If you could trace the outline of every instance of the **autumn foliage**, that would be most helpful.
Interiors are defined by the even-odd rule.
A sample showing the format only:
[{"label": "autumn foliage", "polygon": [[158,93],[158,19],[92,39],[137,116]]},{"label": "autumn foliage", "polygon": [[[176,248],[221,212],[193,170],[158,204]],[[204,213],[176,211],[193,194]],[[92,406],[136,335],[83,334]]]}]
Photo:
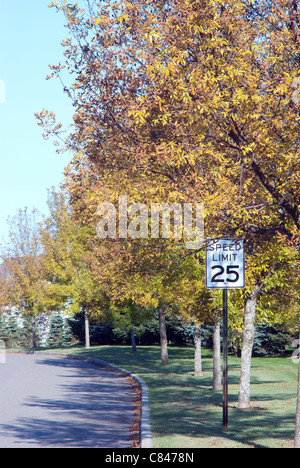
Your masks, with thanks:
[{"label": "autumn foliage", "polygon": [[[68,172],[70,190],[78,200],[91,194],[103,194],[104,185],[112,186],[116,193],[131,190],[136,198],[164,200],[204,201],[207,215],[215,221],[206,226],[208,235],[226,234],[237,235],[273,235],[280,233],[297,246],[299,233],[299,167],[298,146],[299,108],[294,98],[299,56],[297,2],[284,0],[271,3],[249,1],[146,1],[86,2],[85,10],[71,4],[54,2],[53,6],[63,11],[67,19],[71,37],[63,42],[66,59],[65,67],[75,75],[74,85],[65,89],[73,100],[75,129],[71,132],[67,143],[76,153]],[[53,67],[53,75],[61,75],[63,65]],[[39,115],[43,122],[50,115],[45,111]],[[56,124],[51,130],[57,135],[60,127]]]},{"label": "autumn foliage", "polygon": [[232,301],[246,304],[244,316],[251,315],[250,328],[254,326],[257,298],[265,291],[269,297],[280,289],[282,297],[293,296],[298,286],[294,274],[299,265],[300,233],[299,83],[300,37],[300,4],[294,0],[168,0],[142,0],[84,1],[74,4],[56,0],[50,6],[64,13],[69,36],[63,42],[66,63],[51,66],[51,77],[59,77],[74,106],[74,124],[65,135],[53,112],[44,110],[37,115],[47,138],[52,135],[58,143],[62,141],[59,151],[72,150],[73,158],[66,170],[66,185],[71,203],[73,220],[89,230],[88,247],[84,254],[87,275],[114,301],[126,298],[145,306],[165,307],[169,303],[176,303],[184,315],[202,321],[195,307],[202,298],[202,310],[210,309],[211,318],[216,304],[203,287],[203,255],[200,251],[188,254],[181,241],[160,239],[100,240],[96,237],[97,207],[103,200],[117,205],[119,195],[126,194],[131,202],[155,203],[205,203],[205,238],[224,236],[244,239],[247,251],[247,289]]}]

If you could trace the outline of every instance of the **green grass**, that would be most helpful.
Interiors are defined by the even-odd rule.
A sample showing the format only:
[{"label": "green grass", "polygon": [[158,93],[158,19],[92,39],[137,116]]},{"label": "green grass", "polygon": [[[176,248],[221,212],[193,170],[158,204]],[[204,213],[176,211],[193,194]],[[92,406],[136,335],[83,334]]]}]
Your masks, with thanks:
[{"label": "green grass", "polygon": [[253,358],[251,393],[252,409],[244,410],[237,410],[240,363],[238,358],[229,356],[229,430],[225,434],[222,429],[222,392],[212,392],[212,353],[208,350],[203,350],[203,377],[193,377],[193,348],[169,348],[169,366],[160,365],[160,351],[158,347],[140,347],[137,354],[133,354],[130,347],[118,346],[104,346],[94,347],[89,350],[76,348],[65,350],[69,353],[87,355],[108,361],[141,376],[148,385],[150,400],[152,428],[155,448],[247,448],[251,447],[282,448],[292,447],[294,439],[298,366],[289,359],[283,358]]}]

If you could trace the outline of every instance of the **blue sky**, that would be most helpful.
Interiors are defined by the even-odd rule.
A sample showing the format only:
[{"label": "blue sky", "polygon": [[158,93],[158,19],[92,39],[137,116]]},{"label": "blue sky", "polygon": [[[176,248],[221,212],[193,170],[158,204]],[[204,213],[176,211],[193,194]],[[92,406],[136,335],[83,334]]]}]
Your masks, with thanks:
[{"label": "blue sky", "polygon": [[[71,103],[63,92],[58,80],[46,81],[45,76],[50,73],[48,65],[54,65],[63,60],[63,49],[59,42],[68,36],[64,17],[48,6],[51,0],[17,0],[10,2],[2,0],[0,6],[0,175],[0,241],[8,233],[7,216],[16,214],[18,209],[26,207],[35,208],[47,215],[47,188],[58,185],[63,179],[63,171],[71,157],[70,152],[59,156],[50,140],[45,141],[42,136],[42,129],[37,124],[34,114],[45,108],[54,112],[60,122],[67,125],[71,123],[74,110]],[[4,102],[3,103],[4,85],[6,89]]]}]

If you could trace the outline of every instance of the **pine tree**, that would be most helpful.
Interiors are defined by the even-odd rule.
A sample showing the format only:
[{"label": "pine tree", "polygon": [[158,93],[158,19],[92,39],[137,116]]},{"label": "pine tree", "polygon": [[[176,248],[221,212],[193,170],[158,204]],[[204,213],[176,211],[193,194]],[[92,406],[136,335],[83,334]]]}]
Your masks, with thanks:
[{"label": "pine tree", "polygon": [[50,320],[50,326],[48,340],[48,345],[51,347],[57,347],[66,346],[71,343],[72,338],[72,334],[71,329],[69,325],[66,320],[61,313],[57,312],[52,312]]},{"label": "pine tree", "polygon": [[50,327],[48,341],[48,345],[51,347],[55,347],[60,345],[62,340],[64,322],[62,316],[58,312],[54,312],[51,314],[50,323]]},{"label": "pine tree", "polygon": [[0,314],[0,339],[4,341],[7,347],[11,348],[15,348],[19,345],[20,339],[20,330],[18,324],[18,314],[13,310]]}]

